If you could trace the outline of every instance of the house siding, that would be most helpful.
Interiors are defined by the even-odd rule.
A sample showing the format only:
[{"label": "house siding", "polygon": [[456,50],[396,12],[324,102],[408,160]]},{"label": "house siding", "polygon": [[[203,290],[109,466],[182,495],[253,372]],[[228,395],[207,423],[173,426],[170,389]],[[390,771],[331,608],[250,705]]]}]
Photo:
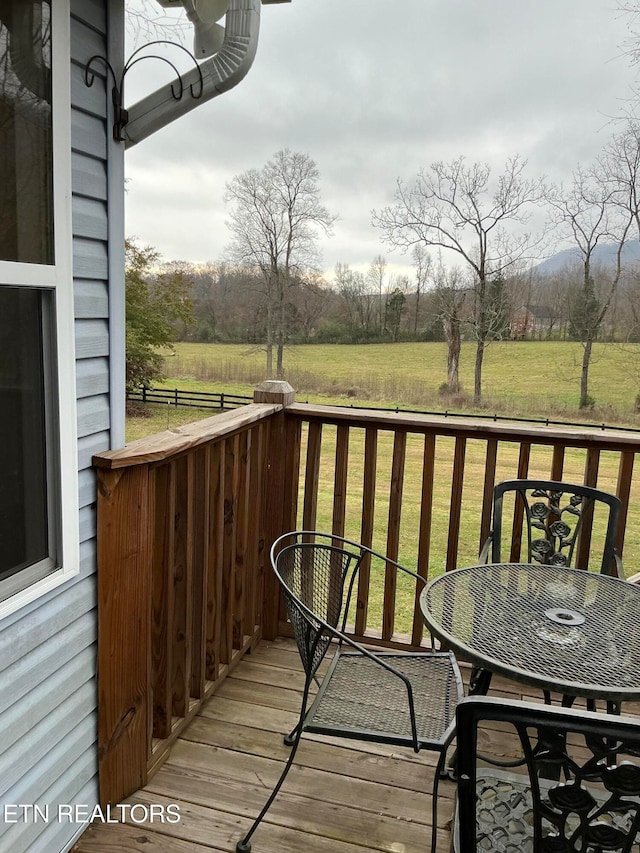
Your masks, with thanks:
[{"label": "house siding", "polygon": [[[107,55],[107,5],[106,0],[71,0],[71,52],[73,237],[80,534],[80,573],[45,597],[35,601],[0,621],[0,804],[36,804],[49,809],[49,820],[0,824],[0,853],[55,853],[69,849],[82,828],[79,824],[56,820],[59,804],[80,804],[92,807],[98,800],[96,648],[97,642],[95,474],[91,467],[92,455],[110,448],[109,274],[108,225],[109,184],[107,159],[109,130],[105,118],[108,101],[104,76],[99,75],[90,89],[84,83],[84,65],[93,54]],[[122,3],[114,0],[110,5],[115,16],[121,15]]]}]

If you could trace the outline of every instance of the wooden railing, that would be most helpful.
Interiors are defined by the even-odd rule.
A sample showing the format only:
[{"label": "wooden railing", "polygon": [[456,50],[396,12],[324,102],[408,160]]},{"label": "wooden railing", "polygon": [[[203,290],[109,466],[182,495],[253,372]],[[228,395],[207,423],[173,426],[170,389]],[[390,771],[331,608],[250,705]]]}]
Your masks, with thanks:
[{"label": "wooden railing", "polygon": [[[300,446],[299,487],[293,528],[326,530],[357,540],[410,567],[426,578],[453,568],[474,563],[490,529],[494,483],[507,479],[533,477],[584,483],[617,494],[624,505],[616,545],[630,575],[640,568],[640,477],[633,478],[635,456],[640,448],[640,433],[543,427],[460,419],[294,404],[285,411],[291,454]],[[357,638],[416,644],[423,641],[423,623],[417,603],[398,600],[395,584],[386,577],[382,605],[371,612],[369,577],[360,583],[353,633]],[[578,548],[577,565],[588,565],[590,549],[598,547],[594,519],[584,525]],[[521,553],[522,518],[514,514],[510,559],[517,562]],[[287,633],[285,614],[280,610],[279,633]]]},{"label": "wooden railing", "polygon": [[[260,403],[130,444],[123,449],[94,457],[98,473],[98,586],[99,640],[98,665],[100,795],[102,803],[115,802],[145,784],[149,774],[163,760],[171,743],[242,656],[261,636],[265,595],[276,596],[265,570],[265,544],[282,530],[281,508],[286,491],[281,456],[283,419],[281,403]],[[290,397],[274,392],[265,397],[287,402]]]},{"label": "wooden railing", "polygon": [[[100,801],[117,802],[145,783],[176,737],[246,651],[260,639],[290,634],[273,573],[267,570],[269,544],[281,533],[295,529],[320,529],[355,539],[418,571],[424,578],[475,560],[489,529],[493,484],[501,479],[530,476],[586,482],[619,494],[624,514],[617,543],[630,575],[640,565],[640,485],[634,477],[634,461],[640,442],[634,433],[544,428],[296,404],[287,383],[264,383],[254,396],[255,404],[138,442],[95,458],[98,479],[99,700]],[[423,628],[415,597],[408,598],[382,566],[382,594],[375,599],[372,592],[377,570],[373,566],[360,577],[352,631],[358,639],[389,644],[422,644]],[[520,557],[516,521],[511,559]],[[580,547],[588,551],[591,538],[588,530]]]}]

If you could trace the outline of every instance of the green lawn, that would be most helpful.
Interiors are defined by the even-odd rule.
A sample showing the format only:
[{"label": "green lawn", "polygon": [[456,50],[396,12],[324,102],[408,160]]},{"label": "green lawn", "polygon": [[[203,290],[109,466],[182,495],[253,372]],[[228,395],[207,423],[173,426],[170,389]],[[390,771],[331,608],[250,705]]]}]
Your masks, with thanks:
[{"label": "green lawn", "polygon": [[[475,345],[463,343],[460,374],[466,398],[442,398],[437,391],[446,379],[446,345],[439,343],[418,343],[375,345],[309,345],[288,347],[285,353],[286,377],[296,390],[300,399],[327,398],[344,402],[376,402],[392,405],[458,410],[469,406],[473,390]],[[484,409],[534,417],[566,417],[577,412],[582,348],[578,342],[493,342],[486,350],[483,375]],[[165,359],[169,387],[178,387],[187,380],[195,380],[227,390],[248,393],[264,376],[264,353],[243,345],[205,344],[177,344],[176,355]],[[590,372],[589,394],[597,401],[593,416],[598,422],[621,420],[631,423],[638,421],[634,405],[640,386],[640,345],[596,344]]]}]

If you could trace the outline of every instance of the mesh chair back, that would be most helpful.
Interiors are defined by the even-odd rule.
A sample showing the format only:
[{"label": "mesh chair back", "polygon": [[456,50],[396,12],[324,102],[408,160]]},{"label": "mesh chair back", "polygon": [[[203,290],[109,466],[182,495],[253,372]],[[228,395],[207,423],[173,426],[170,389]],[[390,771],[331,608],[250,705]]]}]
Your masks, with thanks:
[{"label": "mesh chair back", "polygon": [[[457,853],[528,851],[532,853],[552,853],[556,851],[617,851],[623,853],[640,850],[640,729],[638,719],[495,698],[473,697],[461,701],[457,710],[458,770],[458,817],[455,835]],[[489,757],[479,755],[479,744],[484,741],[482,752],[486,752],[486,739],[494,728],[499,728],[499,752],[509,754],[509,744],[522,755],[522,766],[517,770],[506,771],[487,764]]]},{"label": "mesh chair back", "polygon": [[[615,574],[615,547],[617,527],[622,504],[616,496],[591,487],[546,480],[520,480],[503,481],[495,487],[491,561],[496,563],[515,557],[501,554],[505,514],[503,507],[505,496],[510,492],[515,495],[513,528],[504,531],[505,541],[526,542],[526,561],[523,554],[518,555],[517,560],[588,569],[587,555],[594,555],[590,561],[592,567],[606,574]],[[592,545],[592,534],[602,546],[601,550]],[[606,510],[608,518],[604,519],[601,509]],[[594,510],[598,519],[594,527]]]},{"label": "mesh chair back", "polygon": [[274,571],[280,583],[289,617],[300,653],[303,665],[308,676],[314,676],[333,637],[332,628],[344,629],[353,582],[362,559],[362,554],[324,543],[310,542],[296,542],[285,547],[277,554],[274,564]]}]

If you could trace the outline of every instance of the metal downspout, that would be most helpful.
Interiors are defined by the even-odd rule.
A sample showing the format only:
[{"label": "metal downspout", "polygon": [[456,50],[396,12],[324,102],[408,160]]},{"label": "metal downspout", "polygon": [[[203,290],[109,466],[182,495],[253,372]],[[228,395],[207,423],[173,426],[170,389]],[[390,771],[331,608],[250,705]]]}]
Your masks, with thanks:
[{"label": "metal downspout", "polygon": [[199,89],[200,79],[197,68],[182,75],[185,92],[181,100],[176,101],[172,95],[170,83],[128,108],[129,119],[124,129],[126,149],[134,145],[201,104],[235,87],[247,74],[255,58],[258,40],[260,19],[260,0],[231,0],[225,23],[225,37],[222,47],[214,56],[199,65],[203,80],[203,94],[198,100],[189,96],[189,86]]}]

